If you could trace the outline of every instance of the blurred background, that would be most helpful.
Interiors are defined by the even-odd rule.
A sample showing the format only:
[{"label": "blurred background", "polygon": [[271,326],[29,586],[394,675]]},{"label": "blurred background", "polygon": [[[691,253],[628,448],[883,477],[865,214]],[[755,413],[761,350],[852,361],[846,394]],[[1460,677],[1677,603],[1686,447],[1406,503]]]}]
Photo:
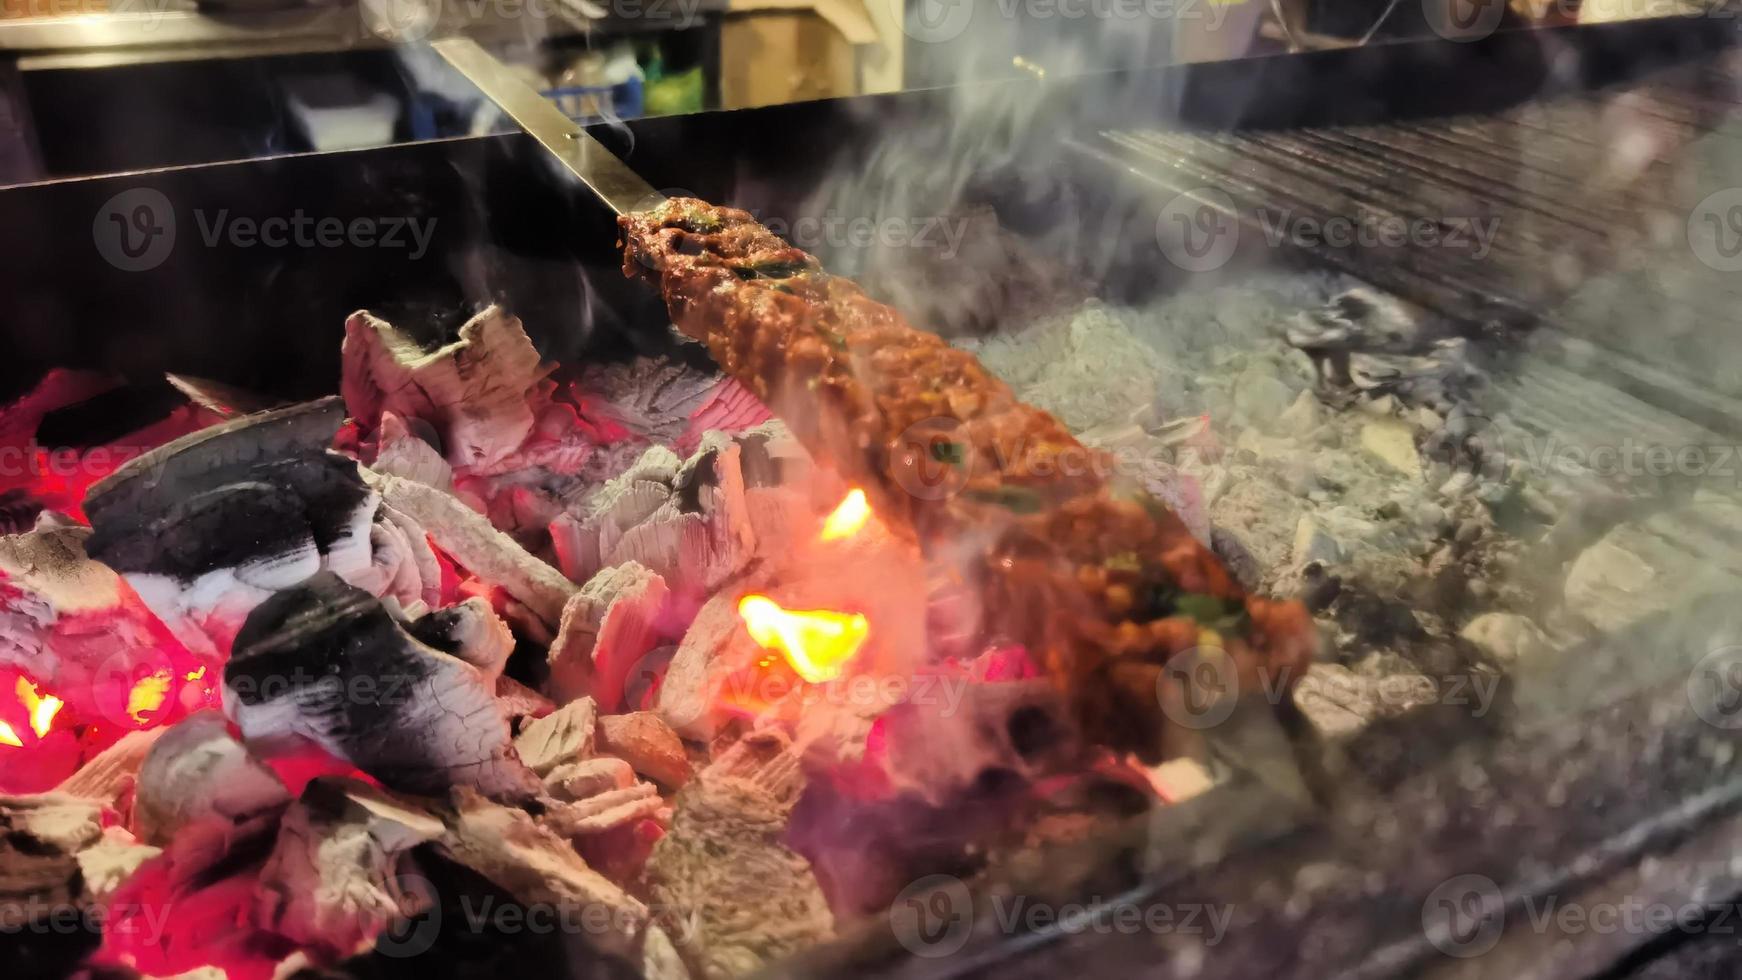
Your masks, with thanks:
[{"label": "blurred background", "polygon": [[477,40],[578,121],[597,122],[866,94],[1020,75],[1068,74],[1380,43],[1480,27],[1485,30],[1676,15],[1701,0],[1400,0],[0,0],[0,184],[481,134],[507,128],[499,113],[420,42],[459,33]]}]

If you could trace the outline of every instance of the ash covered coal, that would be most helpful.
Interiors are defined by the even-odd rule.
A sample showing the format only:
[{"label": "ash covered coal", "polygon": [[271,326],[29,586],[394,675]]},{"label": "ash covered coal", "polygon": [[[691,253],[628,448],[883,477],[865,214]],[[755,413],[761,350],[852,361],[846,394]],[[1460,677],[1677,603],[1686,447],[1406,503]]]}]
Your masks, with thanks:
[{"label": "ash covered coal", "polygon": [[537,793],[538,782],[513,751],[507,718],[495,696],[494,676],[468,661],[500,662],[497,652],[449,654],[424,643],[413,634],[461,639],[472,633],[481,637],[473,642],[499,648],[500,623],[456,634],[453,612],[429,614],[442,619],[423,627],[402,625],[373,597],[326,572],[266,600],[249,617],[236,638],[235,649],[223,672],[226,709],[247,739],[269,744],[303,737],[395,788],[435,795],[455,786],[470,786],[492,797],[525,798]]},{"label": "ash covered coal", "polygon": [[93,487],[84,504],[93,526],[88,548],[94,558],[121,573],[186,646],[205,656],[222,656],[245,615],[267,596],[324,570],[362,577],[372,569],[371,525],[376,521],[378,500],[362,481],[355,461],[328,449],[343,421],[343,404],[334,398],[241,418],[194,433],[136,459]]}]

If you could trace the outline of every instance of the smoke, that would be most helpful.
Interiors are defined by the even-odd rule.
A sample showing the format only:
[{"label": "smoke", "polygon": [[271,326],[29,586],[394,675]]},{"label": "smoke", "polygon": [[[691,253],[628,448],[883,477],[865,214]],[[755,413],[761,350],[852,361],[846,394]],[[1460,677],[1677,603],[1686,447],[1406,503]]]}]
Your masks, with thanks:
[{"label": "smoke", "polygon": [[1083,163],[1069,138],[1090,124],[1093,111],[1133,102],[1164,111],[1172,106],[1175,93],[1155,90],[1155,75],[1115,71],[1172,61],[1175,33],[1193,0],[1125,4],[1044,0],[960,0],[939,18],[922,5],[906,12],[906,80],[943,86],[929,95],[918,117],[889,122],[880,104],[849,107],[886,134],[859,157],[843,156],[798,212],[798,217],[837,222],[859,220],[880,228],[938,223],[958,232],[950,246],[923,236],[864,236],[856,240],[823,242],[818,250],[831,270],[860,279],[873,294],[907,312],[920,326],[947,334],[984,331],[1049,287],[1046,255],[1092,279],[1106,259],[1095,247],[1106,238],[1069,177]]}]

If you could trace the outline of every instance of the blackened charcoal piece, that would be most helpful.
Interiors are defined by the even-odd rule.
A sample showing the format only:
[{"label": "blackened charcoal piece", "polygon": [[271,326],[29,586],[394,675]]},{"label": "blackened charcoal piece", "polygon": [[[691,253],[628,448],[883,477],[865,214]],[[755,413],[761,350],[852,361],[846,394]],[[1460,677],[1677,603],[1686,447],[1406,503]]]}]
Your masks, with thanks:
[{"label": "blackened charcoal piece", "polygon": [[125,573],[163,575],[189,582],[212,570],[254,564],[263,557],[282,558],[281,564],[300,564],[303,558],[315,565],[303,577],[319,567],[319,556],[303,502],[288,488],[252,481],[232,484],[189,496],[171,505],[157,519],[122,529],[106,524],[93,537],[89,547],[93,555],[109,566]]},{"label": "blackened charcoal piece", "polygon": [[494,683],[474,666],[416,640],[372,595],[325,572],[269,598],[250,615],[238,635],[224,677],[226,710],[251,743],[305,737],[393,788],[421,794],[442,794],[454,786],[470,786],[493,798],[528,798],[539,790],[538,780],[514,754],[507,718],[494,696]]},{"label": "blackened charcoal piece", "polygon": [[[216,657],[224,655],[243,620],[263,599],[324,569],[410,602],[420,600],[426,592],[418,569],[378,568],[373,544],[379,499],[364,483],[355,461],[328,449],[343,418],[343,402],[332,398],[231,420],[183,438],[136,459],[93,488],[84,505],[94,530],[87,547],[92,557],[123,574],[148,605],[193,652]],[[414,564],[420,556],[402,547],[395,561]]]},{"label": "blackened charcoal piece", "polygon": [[192,490],[207,489],[223,481],[226,474],[245,471],[258,462],[268,462],[292,456],[318,454],[330,446],[345,417],[344,403],[334,396],[277,410],[243,417],[198,431],[137,457],[91,488],[84,507],[94,526],[124,520],[128,516],[157,511]]}]

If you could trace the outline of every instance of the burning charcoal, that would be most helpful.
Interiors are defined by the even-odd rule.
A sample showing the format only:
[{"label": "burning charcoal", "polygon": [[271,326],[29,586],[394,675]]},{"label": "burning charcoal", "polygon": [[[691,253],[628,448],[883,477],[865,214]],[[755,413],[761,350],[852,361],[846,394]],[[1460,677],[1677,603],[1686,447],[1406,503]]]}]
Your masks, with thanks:
[{"label": "burning charcoal", "polygon": [[221,419],[228,419],[267,411],[282,407],[283,403],[263,394],[203,378],[169,373],[164,376],[170,386],[183,395],[191,402]]},{"label": "burning charcoal", "polygon": [[545,786],[557,800],[574,801],[586,799],[612,790],[626,789],[636,784],[635,771],[630,764],[620,759],[609,757],[599,757],[576,762],[564,763],[553,769],[545,778]]},{"label": "burning charcoal", "polygon": [[[727,406],[713,405],[719,399],[735,400],[731,394],[722,391],[723,380],[718,373],[700,370],[673,360],[638,357],[631,361],[589,365],[582,374],[577,386],[588,395],[598,397],[610,405],[621,422],[636,435],[658,444],[677,444],[693,418],[707,410],[719,411]],[[725,415],[733,419],[745,418],[744,413],[726,410]]]},{"label": "burning charcoal", "polygon": [[652,817],[666,807],[653,784],[643,782],[624,788],[611,788],[573,802],[546,801],[540,824],[565,837],[571,838],[605,833]]},{"label": "burning charcoal", "polygon": [[[749,667],[765,655],[746,631],[738,612],[739,597],[733,590],[718,594],[704,605],[687,629],[658,687],[655,712],[682,735],[702,742],[711,738],[723,720],[727,706],[722,695],[728,677],[733,671]],[[742,584],[753,591],[767,583],[763,578],[754,577]]]},{"label": "burning charcoal", "polygon": [[698,775],[699,779],[735,778],[744,780],[758,786],[783,808],[790,810],[798,801],[806,782],[799,755],[790,738],[779,729],[771,728],[748,733],[719,755]]},{"label": "burning charcoal", "polygon": [[138,458],[92,488],[85,505],[94,529],[88,545],[92,557],[119,571],[184,644],[197,653],[215,658],[225,653],[239,623],[266,597],[323,569],[366,581],[384,577],[372,564],[372,533],[378,502],[359,477],[356,463],[327,449],[344,417],[342,403],[334,398],[238,419],[192,434]]},{"label": "burning charcoal", "polygon": [[762,789],[743,779],[719,777],[695,780],[678,795],[671,831],[655,845],[643,876],[656,907],[690,927],[675,933],[687,958],[709,980],[747,976],[765,965],[832,938],[834,921],[809,863],[782,843],[787,827],[786,810]]},{"label": "burning charcoal", "polygon": [[183,827],[214,817],[235,825],[287,804],[292,797],[279,778],[231,735],[225,719],[215,711],[197,713],[168,730],[152,747],[140,769],[135,806],[135,828],[141,839],[154,844],[167,844]]},{"label": "burning charcoal", "polygon": [[497,697],[510,719],[517,722],[521,719],[541,717],[555,710],[555,705],[545,696],[521,683],[505,675],[497,679]]},{"label": "burning charcoal", "polygon": [[601,569],[634,561],[658,573],[675,589],[697,595],[709,594],[744,567],[758,552],[741,465],[742,443],[725,433],[711,432],[703,436],[695,453],[681,464],[669,448],[652,447],[629,470],[609,482],[588,501],[584,517],[565,513],[549,528],[561,564],[569,577],[582,581]]},{"label": "burning charcoal", "polygon": [[426,896],[405,891],[402,876],[416,873],[410,850],[443,835],[442,821],[355,780],[317,779],[310,783],[300,799],[289,807],[281,820],[276,845],[259,878],[255,924],[306,946],[322,949],[335,956],[348,955],[398,919],[422,912]]},{"label": "burning charcoal", "polygon": [[506,716],[494,696],[494,684],[477,667],[424,643],[392,617],[376,599],[325,572],[264,602],[245,623],[224,673],[226,709],[249,741],[274,741],[301,735],[395,789],[437,795],[452,786],[469,786],[496,797],[529,797],[538,791],[538,780],[513,753]]},{"label": "burning charcoal", "polygon": [[714,387],[703,404],[693,412],[684,431],[674,443],[682,452],[694,452],[708,432],[716,431],[735,435],[747,433],[772,421],[772,414],[765,404],[737,379],[725,378]]},{"label": "burning charcoal", "polygon": [[559,767],[593,757],[597,732],[597,715],[594,699],[583,697],[570,702],[551,714],[531,722],[515,740],[515,747],[523,763],[539,776],[548,776]]},{"label": "burning charcoal", "polygon": [[75,527],[45,527],[23,535],[0,537],[0,664],[28,675],[43,692],[61,699],[70,717],[110,721],[128,728],[141,723],[142,704],[130,704],[135,686],[147,678],[160,678],[165,686],[203,665],[172,637],[114,571],[85,555],[89,530]]},{"label": "burning charcoal", "polygon": [[349,316],[346,325],[342,394],[351,415],[370,431],[380,424],[385,411],[407,419],[421,419],[435,426],[449,461],[454,467],[487,465],[499,461],[520,447],[533,430],[536,415],[529,399],[548,373],[518,319],[492,305],[460,327],[458,340],[430,353],[423,350],[409,336],[363,310]]},{"label": "burning charcoal", "polygon": [[399,478],[370,473],[369,477],[387,505],[423,527],[435,544],[483,581],[501,587],[549,625],[560,621],[564,605],[578,588],[554,568],[532,555],[508,536],[495,529],[488,520],[447,492]]},{"label": "burning charcoal", "polygon": [[632,562],[597,573],[570,601],[563,611],[558,634],[550,649],[551,684],[559,700],[590,696],[608,711],[620,707],[629,673],[649,651],[666,641],[660,624],[665,617],[670,596],[662,577]]},{"label": "burning charcoal", "polygon": [[378,447],[371,468],[380,473],[399,477],[439,489],[452,489],[454,477],[452,468],[431,443],[412,431],[406,420],[391,412],[383,412],[377,435]]},{"label": "burning charcoal", "polygon": [[55,792],[67,796],[102,802],[122,815],[124,823],[130,823],[129,814],[133,808],[132,802],[123,805],[122,798],[136,787],[138,774],[156,741],[171,728],[158,728],[129,732],[116,742],[85,762],[75,773],[55,788]]},{"label": "burning charcoal", "polygon": [[621,715],[607,715],[598,720],[598,750],[629,762],[636,772],[672,789],[681,788],[691,777],[691,766],[681,740],[669,726],[652,712],[635,712]]},{"label": "burning charcoal", "polygon": [[640,961],[644,934],[651,922],[647,908],[605,877],[592,870],[560,835],[537,825],[526,812],[495,804],[463,788],[455,792],[456,811],[444,815],[446,829],[439,846],[457,862],[474,870],[522,902],[551,908],[599,910],[597,916],[589,915],[587,923],[600,923],[600,928],[570,932],[568,936],[598,951]]},{"label": "burning charcoal", "polygon": [[500,678],[507,661],[514,648],[514,638],[507,626],[493,611],[485,599],[474,597],[461,603],[432,612],[410,623],[406,629],[414,638],[428,646],[453,656],[476,668],[487,684],[494,685]]},{"label": "burning charcoal", "polygon": [[86,888],[93,900],[100,903],[108,901],[135,872],[146,862],[162,854],[161,848],[140,843],[128,832],[118,827],[107,827],[97,843],[81,851],[78,856],[79,869]]}]

